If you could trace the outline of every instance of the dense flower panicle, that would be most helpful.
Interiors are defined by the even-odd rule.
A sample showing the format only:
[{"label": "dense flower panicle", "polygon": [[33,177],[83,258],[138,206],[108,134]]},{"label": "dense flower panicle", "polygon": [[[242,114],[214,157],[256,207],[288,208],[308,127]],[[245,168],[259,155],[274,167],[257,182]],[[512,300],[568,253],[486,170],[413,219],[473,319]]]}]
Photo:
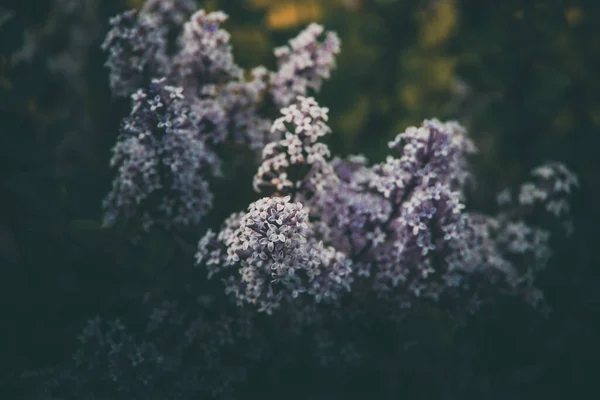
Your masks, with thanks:
[{"label": "dense flower panicle", "polygon": [[[454,260],[452,268],[446,257],[453,254],[457,244],[462,240],[467,217],[461,212],[463,207],[458,192],[451,191],[448,185],[437,184],[432,186],[416,187],[400,206],[394,206],[392,202],[382,194],[369,188],[369,181],[364,179],[370,172],[361,158],[351,162],[336,161],[335,171],[343,175],[341,183],[330,192],[324,193],[311,203],[311,210],[323,220],[328,227],[328,237],[337,248],[346,250],[355,264],[355,275],[370,277],[372,288],[377,294],[388,296],[393,292],[406,306],[419,297],[438,300],[444,289],[443,281],[447,274],[458,277],[473,271],[464,271],[469,266],[457,264],[459,260]],[[463,259],[462,264],[470,262]]]},{"label": "dense flower panicle", "polygon": [[148,0],[139,13],[134,10],[124,12],[111,19],[110,23],[112,28],[108,33],[102,46],[109,54],[106,65],[110,70],[110,83],[113,94],[120,96],[128,96],[139,88],[148,85],[151,79],[169,75],[172,68],[171,55],[171,48],[175,47],[170,37],[177,37],[181,25],[195,9],[194,0]]},{"label": "dense flower panicle", "polygon": [[208,212],[212,202],[212,196],[204,175],[217,173],[219,168],[218,161],[213,154],[205,145],[198,128],[183,101],[182,89],[166,85],[164,79],[153,81],[148,90],[140,90],[132,96],[132,109],[130,117],[124,121],[118,141],[114,148],[111,164],[117,171],[112,190],[104,201],[105,216],[104,221],[106,225],[112,225],[120,213],[126,218],[139,217],[146,230],[156,223],[167,228],[178,225],[198,224],[200,218]]},{"label": "dense flower panicle", "polygon": [[[322,170],[328,168],[327,158],[330,154],[328,146],[317,141],[332,131],[326,123],[328,119],[328,109],[320,107],[314,98],[298,96],[296,103],[281,109],[282,116],[274,121],[271,131],[275,134],[284,138],[271,142],[265,146],[262,153],[262,162],[253,181],[254,190],[259,191],[263,188],[270,188],[280,192],[286,192],[299,189],[305,183],[304,179],[311,170]],[[312,185],[320,185],[313,175]],[[307,167],[304,171],[300,170],[302,166]]]},{"label": "dense flower panicle", "polygon": [[293,285],[296,279],[295,272],[303,268],[308,259],[304,246],[306,241],[307,221],[307,216],[300,203],[290,203],[288,198],[264,198],[252,204],[237,230],[227,243],[228,247],[227,251],[229,263],[241,263],[241,280],[245,285],[245,292],[237,295],[253,303],[259,300],[260,296],[266,296],[265,300],[261,300],[261,304],[279,300],[272,284],[280,281],[284,284]]},{"label": "dense flower panicle", "polygon": [[332,69],[336,66],[335,57],[340,51],[340,40],[336,33],[327,32],[322,42],[318,39],[324,33],[324,28],[320,25],[312,23],[295,38],[289,41],[289,46],[285,46],[275,49],[278,65],[278,70],[270,75],[270,90],[274,103],[279,107],[284,107],[290,104],[299,96],[306,96],[309,88],[316,91],[320,90],[323,80],[329,78]]},{"label": "dense flower panicle", "polygon": [[106,65],[110,70],[110,84],[113,94],[120,96],[128,96],[143,84],[145,76],[160,74],[161,63],[156,61],[158,54],[166,47],[163,38],[159,35],[153,20],[146,16],[139,16],[135,10],[130,10],[112,18],[110,22],[112,28],[107,35],[102,46],[104,50],[110,51]]},{"label": "dense flower panicle", "polygon": [[240,276],[229,275],[227,282],[227,292],[235,295],[238,301],[258,304],[261,310],[269,313],[280,305],[281,300],[296,298],[302,293],[307,293],[319,301],[325,298],[335,298],[341,289],[349,290],[351,268],[349,262],[343,254],[330,247],[326,247],[312,236],[312,228],[308,222],[308,214],[304,211],[301,203],[291,203],[289,197],[269,197],[258,200],[250,205],[247,213],[237,214],[228,219],[218,236],[209,231],[199,243],[197,261],[206,265],[211,276],[221,268],[237,267]]},{"label": "dense flower panicle", "polygon": [[467,167],[466,156],[477,151],[473,143],[467,136],[465,128],[455,122],[449,122],[443,123],[436,119],[424,121],[420,127],[410,127],[396,137],[394,141],[389,143],[389,147],[400,152],[401,158],[387,158],[386,163],[374,169],[381,178],[375,181],[378,189],[386,196],[396,191],[402,198],[407,187],[417,185],[431,185],[438,182],[450,184],[453,190],[462,190],[470,177]]},{"label": "dense flower panicle", "polygon": [[180,41],[181,50],[174,59],[174,67],[177,81],[185,88],[199,88],[206,83],[219,83],[225,80],[233,79],[241,80],[243,72],[240,67],[235,64],[230,43],[230,36],[228,32],[218,27],[229,18],[226,14],[220,11],[208,13],[202,9],[197,11],[185,25]]},{"label": "dense flower panicle", "polygon": [[376,267],[375,284],[378,290],[384,293],[398,289],[405,304],[410,304],[413,300],[421,297],[436,301],[440,299],[448,287],[447,282],[458,279],[456,286],[462,283],[463,276],[474,272],[478,266],[469,253],[473,249],[465,249],[459,259],[447,260],[448,256],[453,257],[458,245],[464,238],[466,216],[462,214],[462,206],[458,193],[450,190],[449,186],[439,184],[416,190],[408,200],[402,204],[398,217],[392,220],[389,226],[390,234],[393,239],[389,253],[394,255],[395,259],[375,253],[373,257]]}]

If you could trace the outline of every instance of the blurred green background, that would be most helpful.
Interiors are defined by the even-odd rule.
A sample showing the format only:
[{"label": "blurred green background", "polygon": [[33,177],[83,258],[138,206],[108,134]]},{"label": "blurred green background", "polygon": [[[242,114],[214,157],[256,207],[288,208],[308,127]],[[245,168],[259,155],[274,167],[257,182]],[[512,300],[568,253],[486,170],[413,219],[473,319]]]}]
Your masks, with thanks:
[{"label": "blurred green background", "polygon": [[[477,191],[470,196],[470,207],[492,211],[496,191],[522,181],[532,167],[549,160],[562,161],[579,176],[582,188],[574,199],[575,235],[570,242],[556,243],[558,253],[542,282],[555,311],[542,328],[523,334],[523,315],[503,314],[480,321],[474,336],[481,340],[482,356],[490,361],[490,375],[540,362],[553,366],[543,371],[543,383],[562,378],[566,387],[584,389],[597,363],[598,350],[596,321],[600,312],[597,263],[593,246],[598,234],[600,187],[598,179],[600,138],[600,3],[596,0],[427,0],[209,0],[198,4],[209,10],[223,9],[231,17],[224,27],[231,32],[236,59],[244,68],[261,64],[274,68],[273,46],[282,45],[313,20],[340,34],[343,45],[337,68],[317,98],[321,104],[330,108],[333,154],[365,153],[374,162],[387,155],[387,142],[409,125],[418,124],[425,118],[457,119],[467,126],[481,152],[472,161],[478,180]],[[118,316],[127,313],[133,302],[148,292],[172,292],[187,279],[200,229],[173,235],[155,231],[136,246],[128,243],[126,229],[101,230],[100,202],[109,188],[112,176],[107,164],[121,118],[128,113],[128,101],[111,98],[101,45],[110,17],[124,9],[140,7],[142,0],[3,2],[0,8],[0,241],[0,286],[2,325],[0,332],[0,374],[7,383],[22,369],[49,365],[68,358],[83,320],[97,314]],[[208,225],[218,224],[230,211],[242,209],[253,197],[249,171],[234,171],[214,185],[219,205]],[[561,392],[548,389],[547,393],[561,397]]]}]

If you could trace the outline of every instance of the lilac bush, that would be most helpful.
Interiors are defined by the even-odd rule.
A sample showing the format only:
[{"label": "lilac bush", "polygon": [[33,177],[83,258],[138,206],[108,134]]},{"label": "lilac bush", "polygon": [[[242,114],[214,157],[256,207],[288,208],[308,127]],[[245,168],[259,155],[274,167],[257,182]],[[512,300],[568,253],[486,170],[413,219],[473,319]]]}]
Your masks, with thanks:
[{"label": "lilac bush", "polygon": [[[116,398],[147,398],[160,392],[168,398],[190,398],[242,384],[256,366],[270,365],[259,379],[278,381],[299,356],[313,365],[330,366],[340,375],[346,367],[377,362],[366,343],[375,319],[392,332],[402,332],[404,317],[411,311],[430,307],[452,316],[471,315],[500,296],[511,296],[544,311],[548,307],[535,279],[551,258],[551,232],[557,227],[570,233],[569,196],[578,184],[575,176],[561,163],[550,163],[532,170],[532,180],[513,193],[508,189],[498,194],[498,212],[492,215],[468,209],[466,202],[475,180],[468,158],[478,150],[463,126],[454,121],[426,120],[419,126],[409,127],[388,144],[389,154],[383,161],[370,162],[363,154],[334,158],[324,139],[334,133],[328,124],[329,112],[314,97],[333,69],[341,46],[338,36],[313,23],[285,46],[275,49],[277,65],[274,72],[261,65],[246,72],[235,62],[228,32],[221,28],[228,16],[222,12],[195,11],[191,0],[149,0],[139,12],[130,11],[113,18],[103,47],[107,52],[112,94],[131,98],[131,113],[123,121],[110,164],[117,172],[104,204],[104,224],[110,226],[121,220],[136,220],[145,231],[191,226],[201,233],[195,256],[197,271],[208,279],[193,306],[205,313],[196,319],[170,302],[155,309],[137,337],[118,322],[92,320],[82,335],[74,366],[60,375],[78,394],[93,390],[96,384]],[[256,157],[256,171],[252,183],[257,197],[243,210],[233,210],[217,230],[202,226],[203,217],[210,215],[214,199],[210,181],[221,178],[225,143],[248,148]],[[536,213],[558,222],[536,226]],[[186,362],[186,352],[198,352],[198,364]],[[390,340],[400,349],[407,347],[399,335]],[[223,313],[209,304],[223,301],[227,305]],[[309,344],[295,352],[291,349],[300,342]]]}]

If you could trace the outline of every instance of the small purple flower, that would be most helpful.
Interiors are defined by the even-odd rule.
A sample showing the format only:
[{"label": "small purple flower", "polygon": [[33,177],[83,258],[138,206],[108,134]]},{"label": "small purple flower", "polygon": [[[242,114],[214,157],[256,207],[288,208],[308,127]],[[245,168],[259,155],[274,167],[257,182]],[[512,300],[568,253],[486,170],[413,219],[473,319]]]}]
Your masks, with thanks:
[{"label": "small purple flower", "polygon": [[211,22],[213,23],[208,23],[205,28],[208,32],[213,33],[218,29],[219,25],[217,22]]}]

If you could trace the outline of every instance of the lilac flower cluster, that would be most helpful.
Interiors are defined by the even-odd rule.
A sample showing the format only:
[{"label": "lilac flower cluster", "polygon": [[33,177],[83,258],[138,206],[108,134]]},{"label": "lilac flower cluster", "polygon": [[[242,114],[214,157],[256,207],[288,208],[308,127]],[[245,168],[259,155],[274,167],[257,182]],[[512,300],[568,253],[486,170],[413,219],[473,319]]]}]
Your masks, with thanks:
[{"label": "lilac flower cluster", "polygon": [[206,82],[217,83],[233,79],[241,80],[243,73],[242,69],[235,64],[230,43],[230,34],[218,27],[228,19],[227,15],[220,11],[207,14],[204,10],[198,10],[185,25],[181,39],[181,49],[173,61],[174,72],[185,87],[199,88]]},{"label": "lilac flower cluster", "polygon": [[[128,11],[111,19],[112,27],[102,47],[109,53],[106,65],[110,70],[110,82],[113,93],[118,96],[136,96],[139,89],[145,90],[153,79],[163,80],[165,85],[183,88],[181,102],[189,111],[188,119],[194,134],[204,145],[188,151],[202,151],[206,153],[195,155],[199,159],[213,159],[224,142],[242,143],[258,153],[267,144],[278,137],[276,131],[270,131],[272,121],[269,117],[269,105],[284,107],[294,101],[297,95],[306,95],[308,90],[318,91],[335,66],[335,55],[339,52],[340,44],[335,33],[327,33],[322,44],[317,40],[323,32],[322,26],[313,24],[290,41],[291,51],[286,46],[275,50],[279,68],[273,73],[262,66],[254,67],[248,75],[234,61],[229,33],[219,27],[229,18],[225,13],[200,10],[192,14],[194,2],[189,0],[148,0],[139,12]],[[129,183],[119,181],[126,176],[121,171],[115,180],[112,193],[107,201],[107,220],[112,222],[119,212],[118,198],[132,196],[126,193],[119,194],[119,190],[127,190]],[[197,199],[179,199],[209,207],[210,190],[206,184],[201,192],[193,188],[180,188],[197,195]],[[114,151],[123,159],[135,158],[136,147],[117,145]],[[185,215],[176,216],[177,212],[168,214],[184,223],[196,223],[205,212],[204,208],[195,218]],[[148,170],[132,171],[141,164],[129,164],[130,174],[136,174],[144,181],[154,181],[154,176],[145,176]],[[166,150],[157,148],[156,152],[145,155],[148,165],[162,163],[155,157]],[[174,225],[164,219],[154,221],[151,217],[145,221],[147,226],[157,224],[167,227]],[[141,206],[140,201],[130,202],[126,206],[132,214],[134,206]],[[205,181],[206,177],[198,176],[195,181]],[[151,213],[153,210],[143,209],[140,213]]]},{"label": "lilac flower cluster", "polygon": [[[471,180],[466,157],[477,150],[458,123],[427,120],[419,127],[410,127],[388,145],[397,154],[388,156],[384,162],[370,166],[363,156],[329,160],[329,148],[318,140],[331,131],[326,124],[328,109],[320,107],[314,99],[299,96],[295,103],[281,109],[282,116],[274,121],[271,131],[283,137],[266,145],[263,151],[263,160],[254,179],[255,191],[270,189],[271,196],[252,204],[248,213],[231,215],[219,235],[209,231],[200,243],[197,260],[208,267],[210,276],[235,266],[237,274],[227,274],[226,292],[235,294],[236,299],[260,304],[260,309],[269,311],[283,299],[297,298],[300,293],[313,293],[316,287],[331,286],[362,294],[372,292],[375,297],[392,301],[404,308],[418,301],[434,302],[451,309],[473,311],[500,292],[517,295],[536,305],[540,305],[541,293],[535,286],[535,274],[546,265],[549,255],[549,232],[526,223],[521,213],[504,212],[492,217],[465,211],[465,191]],[[564,166],[552,164],[534,170],[533,175],[542,181],[538,188],[526,183],[521,189],[520,205],[529,205],[538,200],[550,200],[547,210],[559,216],[566,207],[557,201],[577,184],[575,178]],[[318,281],[311,272],[314,243],[331,253],[331,262],[322,262]],[[299,284],[303,272],[308,275],[308,286]]]},{"label": "lilac flower cluster", "polygon": [[279,197],[269,197],[258,200],[250,205],[247,213],[233,215],[227,222],[218,237],[210,230],[201,241],[197,257],[199,263],[203,262],[210,266],[210,275],[220,272],[224,269],[234,269],[226,281],[226,292],[234,294],[238,301],[258,304],[260,310],[270,313],[284,300],[296,299],[303,292],[315,297],[317,303],[323,299],[335,299],[341,290],[348,290],[352,279],[350,275],[350,262],[344,254],[315,240],[311,233],[312,228],[308,223],[308,215],[303,209],[301,203],[291,203],[288,196],[283,198]]},{"label": "lilac flower cluster", "polygon": [[114,94],[120,96],[127,96],[149,83],[152,78],[159,78],[169,74],[172,66],[169,39],[173,34],[177,35],[179,27],[195,9],[195,2],[191,0],[149,0],[139,12],[131,10],[113,17],[110,21],[112,28],[108,33],[102,46],[109,54],[106,65],[110,70],[110,85]]},{"label": "lilac flower cluster", "polygon": [[304,184],[310,184],[304,181],[305,177],[299,175],[303,166],[309,166],[313,169],[304,173],[311,172],[311,179],[313,185],[319,184],[315,173],[320,177],[323,173],[322,169],[327,166],[326,158],[330,155],[329,148],[318,140],[332,131],[326,123],[328,116],[328,109],[319,107],[314,99],[298,96],[298,104],[292,104],[288,107],[282,108],[281,112],[283,116],[275,120],[271,129],[272,133],[285,137],[280,140],[271,142],[264,147],[262,155],[262,163],[259,167],[252,184],[257,192],[269,187],[279,192],[292,190],[296,191]]},{"label": "lilac flower cluster", "polygon": [[165,227],[195,223],[207,213],[212,203],[212,195],[203,176],[209,172],[214,174],[219,172],[219,162],[212,152],[208,151],[199,126],[200,121],[191,114],[183,101],[182,88],[165,85],[165,79],[153,81],[148,90],[140,90],[132,96],[132,109],[130,117],[123,121],[121,133],[113,150],[111,166],[117,168],[117,177],[113,183],[113,188],[104,201],[105,214],[104,223],[108,226],[113,225],[120,213],[126,218],[138,217],[146,231],[154,224],[160,224]]},{"label": "lilac flower cluster", "polygon": [[324,32],[324,28],[318,24],[312,23],[294,39],[289,41],[289,46],[278,47],[275,51],[279,69],[270,78],[272,96],[277,106],[284,107],[294,101],[297,96],[305,96],[309,88],[318,91],[324,79],[328,79],[332,70],[335,66],[335,55],[340,52],[340,39],[334,32],[327,32],[322,42],[318,39]]}]

